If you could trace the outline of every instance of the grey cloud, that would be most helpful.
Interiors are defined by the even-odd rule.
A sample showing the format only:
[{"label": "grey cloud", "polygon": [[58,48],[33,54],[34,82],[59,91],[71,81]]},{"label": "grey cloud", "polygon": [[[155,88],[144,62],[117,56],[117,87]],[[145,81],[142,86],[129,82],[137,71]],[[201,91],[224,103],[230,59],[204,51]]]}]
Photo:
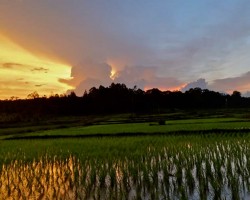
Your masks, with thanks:
[{"label": "grey cloud", "polygon": [[[207,25],[208,19],[204,18],[204,22],[202,16],[197,20],[201,24],[194,22],[194,25],[187,30],[183,30],[183,33],[176,31],[176,36],[172,41],[172,46],[166,43],[165,52],[165,60],[162,60],[162,64],[168,67],[168,69],[164,67],[162,71],[168,74],[170,73],[190,80],[197,79],[202,76],[208,79],[217,79],[220,77],[225,77],[226,73],[230,73],[235,72],[235,66],[229,65],[232,61],[231,57],[239,62],[238,52],[243,48],[248,48],[244,51],[249,50],[249,46],[246,42],[250,33],[250,23],[248,15],[249,15],[249,4],[237,2],[233,8],[225,8],[230,10],[230,12],[225,12],[223,7],[214,9],[213,10],[221,11],[223,15]],[[238,73],[242,73],[246,70],[246,66],[241,65],[238,69]],[[196,32],[195,36],[191,35]],[[213,19],[212,15],[209,19]],[[215,4],[218,4],[217,0]]]},{"label": "grey cloud", "polygon": [[111,67],[111,66],[104,62],[96,62],[92,60],[88,59],[86,59],[77,65],[72,67],[71,71],[71,75],[72,79],[68,80],[60,79],[60,81],[76,87],[75,91],[77,95],[82,95],[85,90],[89,91],[88,90],[92,87],[95,87],[101,85],[105,85],[103,86],[109,85],[112,81],[110,77],[112,68]]},{"label": "grey cloud", "polygon": [[191,82],[187,84],[182,88],[181,87],[181,91],[185,92],[186,91],[192,88],[196,88],[207,89],[208,87],[208,83],[204,80],[206,79],[201,79],[203,78],[196,80],[198,81]]},{"label": "grey cloud", "polygon": [[[91,61],[88,61],[83,63],[72,68],[72,80],[62,80],[60,81],[69,84],[76,85],[75,91],[77,95],[82,95],[85,90],[89,90],[92,87],[98,87],[99,85],[108,86],[113,82],[118,83],[123,83],[127,85],[127,87],[131,88],[135,86],[135,85],[139,88],[143,89],[158,88],[164,90],[181,87],[179,85],[184,84],[175,78],[171,77],[161,77],[157,75],[157,67],[135,66],[129,66],[123,67],[123,69],[116,72],[114,80],[110,79],[111,71],[111,66],[106,63],[95,63]],[[91,72],[87,72],[91,69]]]},{"label": "grey cloud", "polygon": [[249,95],[250,83],[250,72],[246,72],[240,76],[234,77],[225,78],[221,79],[217,79],[212,82],[208,83],[205,79],[199,79],[196,81],[188,83],[188,84],[180,90],[184,92],[192,88],[198,87],[202,89],[207,89],[220,92],[227,93],[231,93],[235,90],[242,92],[243,96],[247,96]]},{"label": "grey cloud", "polygon": [[218,91],[228,91],[232,92],[232,90],[237,90],[243,92],[247,92],[250,88],[250,71],[245,73],[240,76],[227,78],[214,80],[209,86],[210,89]]},{"label": "grey cloud", "polygon": [[111,84],[111,81],[106,81],[98,79],[96,79],[88,78],[80,82],[79,86],[78,84],[74,91],[76,94],[82,96],[84,94],[85,90],[88,91],[93,87],[99,87],[101,85],[105,87],[106,87]]},{"label": "grey cloud", "polygon": [[117,77],[116,79],[115,77],[115,82],[118,82],[127,84],[128,87],[133,87],[135,84],[138,87],[143,89],[145,86],[148,80],[152,79],[152,76],[154,76],[155,70],[154,68],[150,67],[138,67],[132,66],[134,67],[129,66],[125,66],[123,70],[118,71],[116,75]]},{"label": "grey cloud", "polygon": [[157,73],[158,68],[156,67],[135,66],[127,66],[122,70],[117,72],[117,78],[114,80],[117,82],[121,82],[126,84],[127,86],[132,87],[136,85],[138,87],[142,89],[147,89],[156,87],[160,89],[168,89],[175,88],[181,85],[182,83],[177,79],[173,77],[160,77]]},{"label": "grey cloud", "polygon": [[250,99],[250,91],[248,91],[244,93],[241,95],[244,97],[249,97]]}]

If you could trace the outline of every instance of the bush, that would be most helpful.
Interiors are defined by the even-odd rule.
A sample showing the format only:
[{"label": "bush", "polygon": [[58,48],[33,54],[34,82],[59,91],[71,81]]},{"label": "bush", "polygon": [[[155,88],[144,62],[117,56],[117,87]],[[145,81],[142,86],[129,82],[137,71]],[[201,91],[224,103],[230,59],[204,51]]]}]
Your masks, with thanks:
[{"label": "bush", "polygon": [[159,125],[165,125],[165,120],[161,120],[157,123],[159,123]]}]

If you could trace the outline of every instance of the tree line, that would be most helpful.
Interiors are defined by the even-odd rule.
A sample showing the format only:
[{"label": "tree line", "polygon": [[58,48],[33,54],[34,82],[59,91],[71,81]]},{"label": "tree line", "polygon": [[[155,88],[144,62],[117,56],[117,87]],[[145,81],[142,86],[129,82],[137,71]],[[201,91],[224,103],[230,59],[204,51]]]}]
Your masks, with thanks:
[{"label": "tree line", "polygon": [[67,95],[55,95],[48,97],[41,97],[35,92],[29,95],[29,98],[25,99],[0,100],[0,113],[11,114],[15,113],[21,116],[54,115],[64,116],[65,115],[76,115],[99,114],[126,113],[162,113],[169,109],[203,109],[233,107],[250,107],[250,98],[241,97],[241,92],[235,91],[231,95],[208,90],[209,89],[192,88],[185,92],[177,91],[160,91],[159,89],[155,88],[145,91],[136,87],[132,88],[128,88],[125,84],[117,83],[113,83],[108,87],[101,86],[97,87],[92,87],[89,91],[85,91],[83,95],[79,97],[73,92]]}]

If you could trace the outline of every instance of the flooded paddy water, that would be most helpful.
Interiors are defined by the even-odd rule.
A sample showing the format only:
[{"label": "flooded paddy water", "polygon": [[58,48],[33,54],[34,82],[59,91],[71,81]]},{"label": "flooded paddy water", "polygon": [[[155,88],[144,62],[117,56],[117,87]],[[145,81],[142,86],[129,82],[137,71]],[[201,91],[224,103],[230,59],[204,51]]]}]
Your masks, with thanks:
[{"label": "flooded paddy water", "polygon": [[65,157],[45,155],[31,161],[27,161],[20,159],[15,159],[10,162],[2,162],[0,173],[0,195],[1,199],[195,199],[248,199],[250,190],[250,146],[248,138],[241,138],[217,140],[216,138],[201,139],[193,141],[191,140],[185,140],[171,144],[174,141],[169,141],[169,138],[161,137],[158,140],[167,140],[160,143],[150,143],[146,146],[145,151],[141,151],[135,155],[133,153],[117,155],[111,152],[109,156],[103,155],[97,158],[95,156],[83,157],[71,153]]}]

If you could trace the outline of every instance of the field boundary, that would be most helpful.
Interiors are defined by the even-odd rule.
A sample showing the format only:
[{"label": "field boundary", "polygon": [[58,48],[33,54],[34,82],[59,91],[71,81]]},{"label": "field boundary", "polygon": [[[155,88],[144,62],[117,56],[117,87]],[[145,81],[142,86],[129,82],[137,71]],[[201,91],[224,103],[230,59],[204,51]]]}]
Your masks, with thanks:
[{"label": "field boundary", "polygon": [[151,133],[143,132],[137,132],[133,133],[129,132],[113,133],[104,133],[88,134],[68,135],[47,135],[19,136],[15,136],[1,139],[4,140],[17,140],[42,139],[57,139],[78,138],[94,138],[99,137],[97,138],[108,137],[125,137],[146,136],[160,136],[181,135],[200,135],[219,134],[223,135],[228,134],[243,134],[250,133],[250,128],[236,128],[234,129],[220,129],[200,130],[181,130],[177,131],[161,132],[155,132]]}]

